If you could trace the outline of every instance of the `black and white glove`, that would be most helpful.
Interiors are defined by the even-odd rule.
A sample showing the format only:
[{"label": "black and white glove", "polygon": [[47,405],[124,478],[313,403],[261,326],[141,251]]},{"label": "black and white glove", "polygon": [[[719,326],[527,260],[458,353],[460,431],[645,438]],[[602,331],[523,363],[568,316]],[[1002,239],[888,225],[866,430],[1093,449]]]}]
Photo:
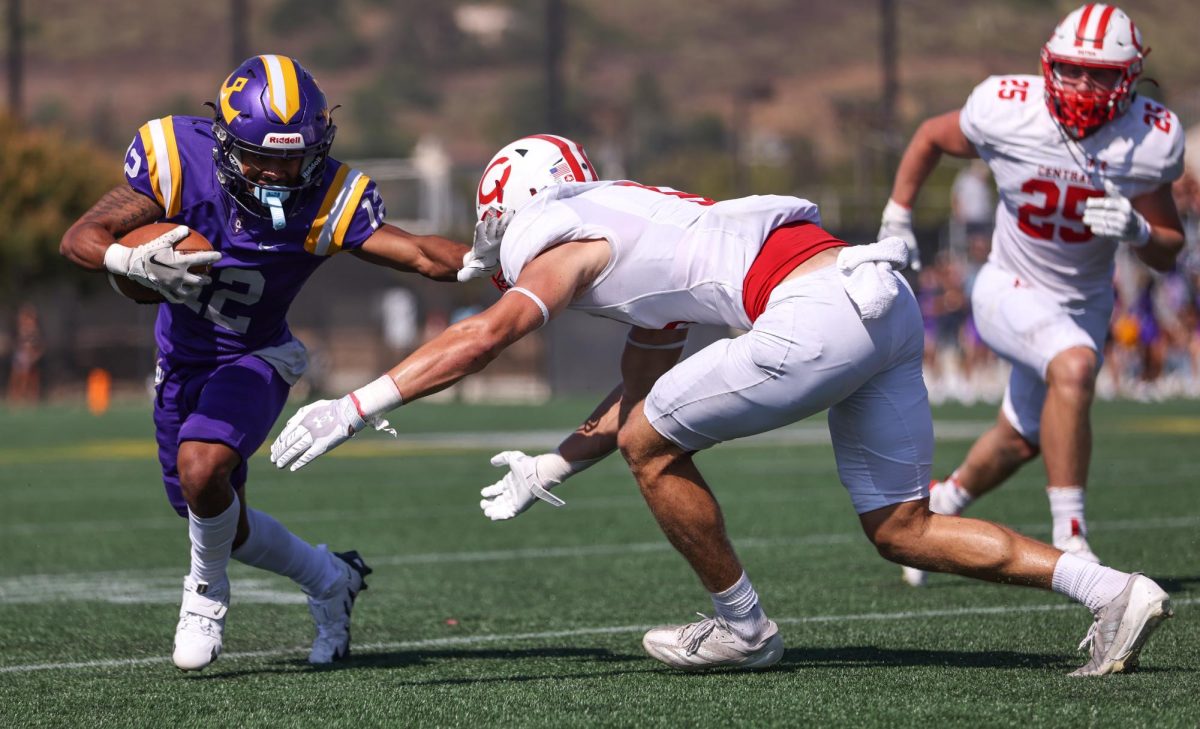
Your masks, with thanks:
[{"label": "black and white glove", "polygon": [[564,506],[565,502],[548,492],[578,470],[556,452],[533,456],[529,456],[519,451],[504,451],[493,456],[490,461],[493,466],[509,468],[508,473],[499,481],[482,489],[480,507],[488,518],[494,521],[511,519],[528,509],[534,502],[540,499],[556,507]]},{"label": "black and white glove", "polygon": [[475,226],[474,236],[471,250],[464,255],[462,268],[457,273],[458,282],[466,282],[476,278],[489,276],[498,269],[500,260],[500,245],[506,230],[513,216],[513,212],[509,210],[502,212],[493,208],[486,211],[482,219]]},{"label": "black and white glove", "polygon": [[215,251],[179,252],[174,249],[174,245],[189,235],[189,228],[181,225],[139,246],[130,248],[115,242],[106,249],[104,259],[105,268],[113,274],[125,276],[139,284],[159,292],[171,303],[181,303],[196,296],[211,280],[210,276],[188,272],[190,267],[210,265],[221,259],[222,253]]},{"label": "black and white glove", "polygon": [[1151,229],[1147,220],[1133,208],[1131,200],[1121,194],[1115,185],[1109,180],[1104,180],[1106,195],[1103,197],[1093,197],[1086,200],[1082,221],[1095,235],[1113,239],[1138,247],[1146,245],[1151,238]]},{"label": "black and white glove", "polygon": [[876,239],[881,241],[887,238],[896,237],[903,239],[909,251],[909,258],[908,267],[917,272],[922,268],[917,241],[912,226],[912,213],[911,209],[889,199],[882,214],[881,225]]}]

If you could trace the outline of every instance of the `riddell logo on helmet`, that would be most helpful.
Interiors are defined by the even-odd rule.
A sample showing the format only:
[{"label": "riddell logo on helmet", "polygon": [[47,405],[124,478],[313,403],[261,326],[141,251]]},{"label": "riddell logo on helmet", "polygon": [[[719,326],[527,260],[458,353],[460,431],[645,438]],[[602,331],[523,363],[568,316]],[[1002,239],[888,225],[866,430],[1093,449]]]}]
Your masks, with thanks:
[{"label": "riddell logo on helmet", "polygon": [[287,134],[269,133],[263,139],[262,146],[266,147],[289,148],[298,148],[304,146],[303,138],[300,133]]}]

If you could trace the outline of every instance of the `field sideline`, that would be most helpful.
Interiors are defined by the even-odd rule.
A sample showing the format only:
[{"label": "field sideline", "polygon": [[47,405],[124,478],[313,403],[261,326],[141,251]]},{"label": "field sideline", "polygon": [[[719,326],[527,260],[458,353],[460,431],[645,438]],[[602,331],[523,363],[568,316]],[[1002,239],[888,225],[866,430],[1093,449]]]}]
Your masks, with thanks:
[{"label": "field sideline", "polygon": [[[169,664],[170,643],[186,560],[186,530],[161,497],[148,410],[125,406],[100,419],[70,409],[0,412],[0,726],[232,725],[237,726],[682,726],[1196,726],[1200,721],[1195,689],[1200,672],[1200,503],[1194,492],[1200,409],[1196,403],[1098,404],[1090,510],[1094,549],[1114,567],[1145,570],[1173,594],[1177,615],[1154,637],[1136,674],[1087,681],[1064,676],[1085,658],[1074,650],[1090,622],[1086,611],[1053,594],[934,576],[926,590],[909,589],[862,537],[837,475],[820,417],[766,438],[721,446],[699,458],[724,506],[732,538],[789,647],[779,669],[759,674],[686,675],[665,670],[641,652],[640,632],[711,608],[696,580],[658,531],[618,458],[611,458],[557,491],[569,504],[559,511],[541,505],[510,523],[490,524],[477,510],[478,490],[499,475],[486,461],[495,449],[549,447],[585,414],[591,403],[573,400],[536,407],[416,405],[397,411],[398,441],[370,432],[298,474],[276,472],[261,454],[252,464],[249,500],[314,542],[360,550],[376,571],[355,613],[355,656],[331,670],[313,670],[303,662],[312,628],[300,592],[283,579],[236,565],[224,656],[204,673],[183,675]],[[1050,530],[1039,463],[971,511],[1044,539]],[[937,473],[951,469],[995,412],[991,407],[938,409]]]}]

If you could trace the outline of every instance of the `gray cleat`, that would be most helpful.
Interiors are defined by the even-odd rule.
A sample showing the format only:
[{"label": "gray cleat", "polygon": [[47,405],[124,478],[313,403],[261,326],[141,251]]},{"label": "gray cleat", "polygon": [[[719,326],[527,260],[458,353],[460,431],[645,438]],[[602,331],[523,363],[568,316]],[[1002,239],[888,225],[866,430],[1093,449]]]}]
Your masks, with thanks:
[{"label": "gray cleat", "polygon": [[643,647],[654,658],[675,668],[689,671],[719,668],[748,669],[761,669],[774,665],[783,657],[784,645],[776,624],[769,620],[764,636],[755,644],[748,644],[732,633],[720,617],[711,618],[701,614],[702,620],[682,626],[666,626],[650,630],[643,638]]},{"label": "gray cleat", "polygon": [[1169,596],[1155,582],[1140,573],[1135,573],[1130,578],[1122,592],[1109,603],[1096,612],[1094,622],[1079,647],[1082,649],[1090,644],[1090,661],[1069,675],[1074,676],[1097,676],[1128,671],[1137,667],[1140,651],[1152,631],[1165,619],[1173,616]]}]

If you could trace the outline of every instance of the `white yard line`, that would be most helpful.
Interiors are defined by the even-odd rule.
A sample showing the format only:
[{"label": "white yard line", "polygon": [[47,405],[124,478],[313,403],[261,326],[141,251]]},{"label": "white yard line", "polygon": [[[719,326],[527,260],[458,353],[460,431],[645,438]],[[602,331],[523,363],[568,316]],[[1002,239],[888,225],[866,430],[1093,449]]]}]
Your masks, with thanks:
[{"label": "white yard line", "polygon": [[[371,566],[415,566],[429,564],[465,564],[485,562],[521,561],[533,559],[584,558],[599,556],[668,552],[672,549],[666,539],[646,542],[544,547],[366,556]],[[20,593],[32,590],[55,590],[60,585],[114,583],[123,581],[174,578],[182,574],[183,567],[86,571],[82,572],[29,574],[0,577],[0,605],[15,602],[29,602],[18,598]],[[755,538],[733,538],[736,547],[743,549],[828,546],[866,542],[860,531],[841,532],[809,534],[795,537]],[[1200,515],[1183,515],[1175,517],[1113,520],[1091,520],[1092,532],[1191,529],[1200,526]],[[1049,530],[1045,523],[1013,525],[1020,532],[1035,535],[1046,534]],[[260,572],[234,564],[235,571],[261,576]],[[249,581],[235,579],[235,586]]]},{"label": "white yard line", "polygon": [[[406,641],[379,642],[356,645],[355,650],[360,657],[364,652],[413,650],[503,642],[538,641],[599,635],[640,633],[650,629],[653,625],[628,625],[624,626],[604,626],[554,631],[504,634],[491,634]],[[1079,606],[1071,603],[1003,607],[983,607],[829,615],[776,618],[777,623],[792,624],[833,623],[855,621],[886,621],[948,617],[984,617],[1067,610],[1080,610]],[[83,670],[101,668],[125,668],[170,663],[170,658],[166,656],[0,666],[0,673],[22,673],[51,670]],[[280,649],[222,654],[222,663],[252,659],[303,655],[307,647],[298,646]],[[1200,598],[1187,598],[1173,601],[1175,607],[1200,603]]]}]

